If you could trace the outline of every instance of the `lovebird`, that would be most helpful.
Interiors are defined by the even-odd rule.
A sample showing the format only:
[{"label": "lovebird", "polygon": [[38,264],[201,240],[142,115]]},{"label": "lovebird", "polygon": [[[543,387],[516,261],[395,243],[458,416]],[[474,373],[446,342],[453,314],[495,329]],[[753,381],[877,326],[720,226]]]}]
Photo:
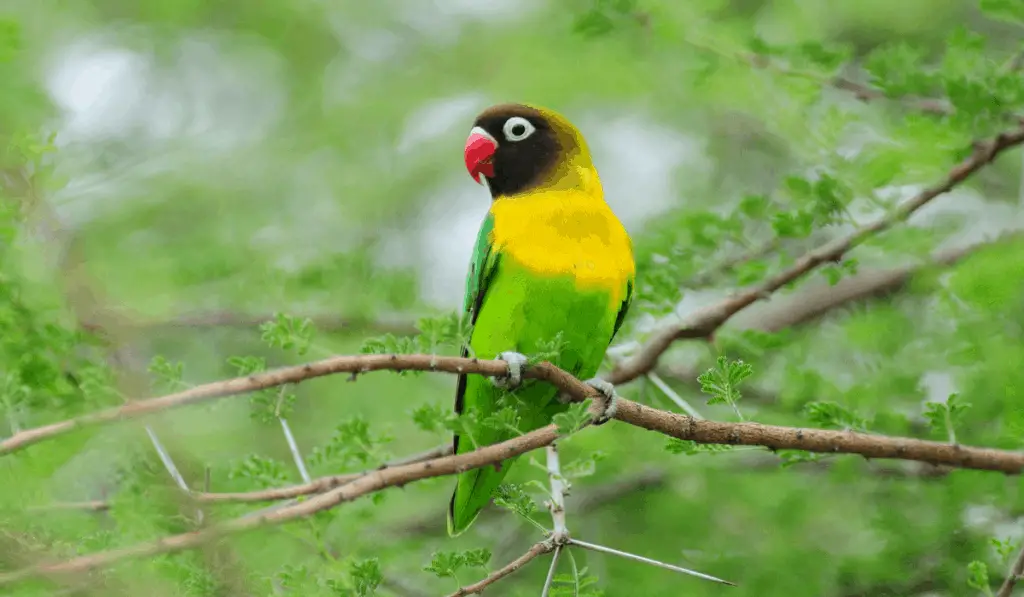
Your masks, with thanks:
[{"label": "lovebird", "polygon": [[[594,377],[610,344],[630,308],[635,284],[635,264],[630,236],[604,200],[602,185],[583,136],[565,117],[549,109],[523,104],[503,104],[490,107],[477,116],[464,147],[465,166],[475,181],[489,189],[492,203],[478,233],[467,277],[463,308],[472,328],[462,356],[504,360],[510,369],[507,377],[491,378],[473,374],[458,376],[455,412],[475,411],[479,420],[493,419],[489,425],[475,425],[474,432],[453,436],[456,455],[502,441],[551,423],[553,415],[568,408],[553,385],[535,380],[522,381],[528,354],[558,354],[547,359],[594,387],[605,397],[603,414],[594,421],[601,425],[614,415],[616,395],[612,384]],[[514,463],[515,457],[500,464],[459,473],[447,516],[448,534],[455,537],[470,527]]]}]

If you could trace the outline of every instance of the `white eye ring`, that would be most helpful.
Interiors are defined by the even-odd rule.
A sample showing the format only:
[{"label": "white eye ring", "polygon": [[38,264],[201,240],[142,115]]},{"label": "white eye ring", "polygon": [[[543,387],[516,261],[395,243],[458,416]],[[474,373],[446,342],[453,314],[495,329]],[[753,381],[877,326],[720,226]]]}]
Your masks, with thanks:
[{"label": "white eye ring", "polygon": [[[503,133],[506,139],[511,142],[517,142],[525,139],[535,132],[535,128],[531,122],[525,118],[517,116],[513,116],[506,120],[503,126]],[[522,128],[521,132],[517,130]]]}]

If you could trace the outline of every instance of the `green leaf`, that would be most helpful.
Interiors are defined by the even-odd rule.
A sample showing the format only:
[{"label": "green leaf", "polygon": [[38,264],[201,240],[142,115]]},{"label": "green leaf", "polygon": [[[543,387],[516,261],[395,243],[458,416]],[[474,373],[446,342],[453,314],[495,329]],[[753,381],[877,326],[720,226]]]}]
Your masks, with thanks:
[{"label": "green leaf", "polygon": [[436,353],[441,347],[453,347],[460,350],[463,344],[468,344],[471,331],[471,326],[467,317],[461,312],[452,311],[435,317],[423,317],[416,321],[416,328],[421,332],[415,341],[420,349],[431,354]]},{"label": "green leaf", "polygon": [[587,400],[570,404],[568,408],[565,412],[559,413],[552,418],[552,422],[558,427],[558,431],[560,435],[569,435],[577,431],[590,421],[591,417],[588,410],[592,401],[588,398]]},{"label": "green leaf", "polygon": [[486,427],[496,430],[503,431],[510,431],[516,435],[522,435],[523,431],[518,427],[521,419],[519,409],[513,406],[506,406],[499,409],[492,414],[482,419],[481,424]]},{"label": "green leaf", "polygon": [[1000,557],[1004,564],[1008,564],[1011,557],[1013,555],[1019,550],[1020,544],[1021,543],[1008,538],[1002,541],[994,537],[990,539],[990,544]]},{"label": "green leaf", "polygon": [[823,454],[798,450],[778,450],[777,455],[781,460],[781,468],[788,468],[799,463],[816,462],[821,460],[824,456]]},{"label": "green leaf", "polygon": [[784,238],[805,238],[809,236],[813,230],[814,222],[814,218],[811,213],[803,211],[798,211],[794,212],[782,212],[773,214],[771,222],[774,231],[777,236]]},{"label": "green leaf", "polygon": [[383,581],[383,577],[379,563],[377,558],[355,561],[350,564],[350,575],[354,588],[356,597],[369,597],[375,594],[376,590]]},{"label": "green leaf", "polygon": [[1013,23],[1024,24],[1024,4],[1016,0],[980,0],[979,7],[984,14],[988,17],[994,19]]},{"label": "green leaf", "polygon": [[702,392],[709,395],[708,404],[727,404],[733,408],[738,417],[742,420],[742,416],[738,410],[737,403],[742,397],[739,387],[754,372],[751,365],[740,360],[730,361],[726,356],[719,356],[716,361],[716,366],[707,370],[698,377]]},{"label": "green leaf", "polygon": [[743,198],[738,205],[738,209],[743,215],[752,220],[758,220],[764,218],[768,213],[771,207],[771,199],[766,195],[761,194],[759,195],[748,195]]},{"label": "green leaf", "polygon": [[492,557],[490,550],[483,548],[469,549],[463,553],[465,564],[468,567],[485,568]]},{"label": "green leaf", "polygon": [[527,493],[522,485],[509,483],[500,485],[493,493],[493,501],[495,505],[509,510],[523,517],[528,518],[537,510],[536,504],[531,496]]},{"label": "green leaf", "polygon": [[476,448],[480,447],[475,438],[483,425],[479,409],[473,408],[465,410],[461,413],[449,412],[445,419],[444,424],[445,428],[457,435],[462,436],[462,441],[469,441]]},{"label": "green leaf", "polygon": [[556,361],[564,349],[567,345],[562,331],[558,331],[554,337],[548,340],[542,340],[537,342],[537,351],[529,356],[528,363],[532,365],[546,361]]},{"label": "green leaf", "polygon": [[171,362],[161,355],[156,355],[151,361],[148,367],[148,371],[157,378],[157,380],[164,390],[169,392],[179,389],[183,384],[182,380],[183,376],[183,363],[179,362]]},{"label": "green leaf", "polygon": [[565,478],[570,479],[591,476],[596,473],[596,466],[599,461],[603,460],[608,456],[605,452],[598,450],[593,450],[567,463],[563,463],[561,467],[562,474]]},{"label": "green leaf", "polygon": [[432,433],[446,431],[445,423],[450,411],[439,403],[423,404],[413,411],[412,416],[413,420],[417,427],[424,431]]},{"label": "green leaf", "polygon": [[236,369],[236,374],[241,377],[263,372],[266,370],[266,362],[263,358],[252,356],[232,356],[227,359],[228,364]]},{"label": "green leaf", "polygon": [[310,457],[310,461],[315,464],[336,463],[342,467],[362,466],[386,460],[386,454],[383,449],[386,444],[390,443],[394,438],[388,434],[372,432],[368,421],[360,415],[353,415],[338,425],[329,441],[324,446],[315,448]]},{"label": "green leaf", "polygon": [[912,46],[905,42],[898,43],[880,46],[869,54],[864,64],[865,69],[872,77],[872,83],[883,91],[889,97],[897,97],[913,95],[922,96],[931,96],[937,77],[924,66],[925,49]]},{"label": "green leaf", "polygon": [[688,455],[705,454],[714,454],[732,450],[734,446],[718,444],[705,444],[699,443],[689,440],[682,440],[675,438],[668,438],[665,447],[666,451],[672,454],[683,454]]},{"label": "green leaf", "polygon": [[821,428],[847,430],[868,431],[868,421],[845,407],[834,402],[828,401],[808,402],[804,407],[805,414],[811,423]]},{"label": "green leaf", "polygon": [[283,464],[273,459],[256,454],[252,454],[239,461],[236,461],[230,469],[228,475],[230,479],[241,478],[251,480],[263,488],[279,487],[288,483],[290,479]]},{"label": "green leaf", "polygon": [[961,420],[964,413],[973,405],[962,400],[958,394],[954,393],[948,396],[946,402],[936,402],[930,401],[925,403],[924,416],[933,430],[946,431],[951,443],[955,443],[955,427]]},{"label": "green leaf", "polygon": [[553,597],[602,597],[606,594],[597,586],[598,578],[590,574],[586,567],[576,570],[574,560],[571,560],[573,567],[573,574],[558,574],[554,577],[549,595]]},{"label": "green leaf", "polygon": [[456,578],[456,572],[465,567],[485,567],[491,557],[491,552],[484,548],[467,550],[462,552],[448,551],[433,552],[431,563],[422,569],[440,578]]},{"label": "green leaf", "polygon": [[988,568],[985,563],[978,560],[974,560],[967,565],[968,573],[967,584],[972,588],[983,591],[987,595],[991,595],[991,589],[989,577]]},{"label": "green leaf", "polygon": [[312,321],[308,318],[298,318],[282,313],[275,313],[272,320],[263,323],[259,326],[262,341],[272,347],[276,347],[286,350],[295,350],[298,355],[304,355],[310,348],[314,330]]}]

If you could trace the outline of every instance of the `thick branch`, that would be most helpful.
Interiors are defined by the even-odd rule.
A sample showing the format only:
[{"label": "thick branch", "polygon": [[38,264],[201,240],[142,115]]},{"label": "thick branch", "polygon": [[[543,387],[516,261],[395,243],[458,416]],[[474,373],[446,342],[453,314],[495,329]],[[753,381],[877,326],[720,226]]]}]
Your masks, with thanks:
[{"label": "thick branch", "polygon": [[[615,419],[673,437],[707,444],[756,445],[776,449],[795,449],[815,452],[859,454],[871,458],[888,458],[920,461],[963,468],[998,471],[1017,475],[1024,467],[1024,453],[962,446],[912,439],[829,430],[793,428],[753,423],[728,423],[709,421],[650,408],[620,397]],[[505,361],[422,355],[361,355],[335,357],[315,362],[198,386],[186,391],[148,400],[137,401],[124,406],[22,432],[0,443],[0,453],[9,452],[43,440],[61,435],[80,427],[134,418],[183,405],[340,372],[358,373],[379,370],[409,370],[472,373],[490,376],[508,375]],[[523,377],[547,381],[578,401],[601,396],[596,390],[549,362],[529,367]]]},{"label": "thick branch", "polygon": [[0,442],[0,456],[44,440],[64,435],[76,429],[132,419],[174,408],[202,402],[221,397],[235,395],[339,373],[357,374],[378,370],[431,370],[461,373],[468,365],[475,368],[464,370],[492,376],[508,374],[507,366],[501,361],[474,361],[458,358],[427,355],[362,355],[334,357],[314,362],[197,386],[183,391],[152,399],[135,401],[126,405],[20,432]]},{"label": "thick branch", "polygon": [[[797,449],[817,452],[858,454],[873,458],[894,458],[1017,474],[1024,468],[1024,453],[966,447],[919,440],[838,431],[790,428],[752,423],[719,423],[657,410],[620,398],[615,416],[618,420],[681,439],[705,443],[766,446],[775,449]],[[0,585],[38,576],[78,572],[106,566],[126,559],[144,557],[198,547],[215,538],[301,518],[376,491],[426,478],[453,474],[493,464],[549,444],[558,438],[556,425],[550,425],[520,437],[457,456],[451,456],[375,471],[306,501],[258,516],[240,518],[199,531],[177,535],[131,547],[84,556],[56,564],[39,565],[0,576]],[[245,384],[265,387],[273,380],[290,384],[305,378],[299,372],[311,377],[329,367],[358,371],[381,369],[409,369],[507,374],[505,362],[468,359],[432,357],[428,355],[368,355],[359,357],[338,357],[315,363],[209,385],[236,393],[244,390]],[[578,401],[599,395],[595,389],[547,362],[528,368],[524,375],[552,383]],[[121,408],[139,410],[140,405],[178,403],[165,397],[131,404]],[[146,412],[155,412],[154,407],[144,407]],[[203,395],[217,394],[208,388]]]},{"label": "thick branch", "polygon": [[885,216],[844,236],[824,244],[804,254],[792,266],[760,283],[724,300],[697,311],[677,323],[667,325],[651,336],[635,355],[617,365],[607,378],[611,383],[620,384],[638,377],[653,369],[662,355],[676,340],[690,338],[707,338],[741,310],[804,276],[823,264],[838,261],[851,249],[909,216],[935,198],[953,189],[1004,151],[1024,142],[1024,127],[1001,135],[992,140],[977,144],[974,153],[951,170],[944,181],[927,188]]}]

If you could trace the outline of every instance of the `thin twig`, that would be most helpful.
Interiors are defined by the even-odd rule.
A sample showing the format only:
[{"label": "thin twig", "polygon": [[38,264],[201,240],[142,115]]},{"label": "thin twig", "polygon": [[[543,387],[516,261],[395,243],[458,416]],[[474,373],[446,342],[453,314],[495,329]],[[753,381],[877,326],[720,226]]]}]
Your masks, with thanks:
[{"label": "thin twig", "polygon": [[480,581],[461,588],[447,597],[462,597],[483,592],[487,587],[517,571],[536,558],[555,549],[554,543],[549,540],[536,543],[528,551],[505,566],[493,572]]},{"label": "thin twig", "polygon": [[775,251],[780,245],[779,239],[773,238],[744,252],[724,260],[718,264],[701,272],[684,282],[683,286],[693,289],[706,286],[714,281],[716,277],[729,273],[739,266],[763,258]]},{"label": "thin twig", "polygon": [[899,206],[889,214],[844,236],[826,243],[804,254],[789,268],[735,295],[695,312],[678,322],[665,325],[651,336],[633,356],[618,363],[606,379],[615,384],[620,384],[643,375],[655,368],[662,354],[677,340],[686,339],[708,338],[729,319],[748,306],[770,295],[784,286],[801,278],[822,264],[839,261],[849,250],[906,218],[935,198],[951,190],[1005,151],[1024,142],[1024,127],[1002,134],[989,141],[977,143],[973,154],[952,169],[943,181],[927,188]]},{"label": "thin twig", "polygon": [[552,424],[518,437],[471,452],[376,471],[332,490],[296,504],[258,517],[242,517],[194,531],[171,536],[122,548],[80,556],[62,562],[36,565],[9,573],[0,573],[0,587],[36,577],[60,575],[99,569],[124,561],[197,548],[224,536],[246,532],[303,518],[388,487],[403,486],[422,479],[451,475],[494,464],[548,445],[559,437],[557,426]]},{"label": "thin twig", "polygon": [[[814,452],[858,454],[871,458],[885,458],[920,461],[956,467],[1019,474],[1024,468],[1024,453],[846,431],[786,427],[753,423],[714,422],[651,408],[620,397],[614,419],[673,437],[708,444],[751,445],[776,449],[794,449]],[[503,376],[509,374],[505,361],[418,354],[414,355],[363,355],[343,356],[198,386],[182,392],[148,400],[136,401],[123,406],[33,429],[26,430],[0,443],[0,454],[8,453],[38,442],[65,434],[77,428],[136,418],[179,406],[335,373],[386,370],[413,370]],[[576,401],[602,398],[596,390],[550,363],[545,362],[527,368],[523,377],[549,382]],[[305,494],[301,492],[277,495],[276,500]],[[269,491],[296,491],[287,488]],[[235,498],[210,498],[215,501]]]},{"label": "thin twig", "polygon": [[1024,575],[1024,547],[1022,547],[1008,572],[1007,576],[997,593],[995,597],[1011,597],[1013,590],[1017,583]]},{"label": "thin twig", "polygon": [[[889,97],[881,90],[842,76],[830,77],[815,72],[797,69],[755,53],[740,53],[736,57],[754,67],[773,71],[786,76],[812,81],[823,87],[831,87],[852,93],[856,99],[865,102],[892,100],[914,110],[938,116],[952,115],[956,110],[948,100],[913,96]],[[723,55],[727,54],[710,45],[691,41],[691,45]]]},{"label": "thin twig", "polygon": [[714,582],[731,586],[737,586],[736,583],[728,581],[709,575],[688,569],[619,550],[574,539],[570,539],[569,543],[590,550],[609,554],[678,572]]},{"label": "thin twig", "polygon": [[752,329],[771,333],[806,324],[850,303],[888,296],[905,288],[916,275],[935,268],[952,266],[980,250],[1019,240],[1021,236],[1020,232],[1004,233],[994,240],[938,251],[924,263],[880,270],[867,270],[841,280],[834,285],[824,284],[813,286],[787,297],[776,306],[769,304],[765,309],[744,313],[750,317],[738,317],[732,323],[739,329]]}]

